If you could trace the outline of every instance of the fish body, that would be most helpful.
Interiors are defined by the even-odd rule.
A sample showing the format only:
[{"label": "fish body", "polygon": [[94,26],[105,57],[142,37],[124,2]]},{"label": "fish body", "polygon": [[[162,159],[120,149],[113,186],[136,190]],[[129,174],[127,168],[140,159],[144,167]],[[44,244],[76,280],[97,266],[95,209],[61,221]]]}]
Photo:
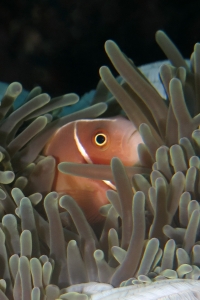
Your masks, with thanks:
[{"label": "fish body", "polygon": [[[53,156],[56,160],[56,164],[63,162],[73,162],[87,164],[87,163],[102,164],[110,164],[111,159],[116,156],[119,157],[126,166],[130,166],[138,162],[137,145],[142,142],[141,136],[132,123],[121,116],[113,118],[107,119],[81,120],[71,122],[61,128],[55,133],[47,144],[43,152],[47,156]],[[85,214],[86,217],[90,223],[95,223],[101,220],[102,217],[99,213],[99,208],[108,203],[106,193],[108,189],[115,188],[113,183],[100,180],[94,180],[89,178],[85,178],[62,173],[57,170],[55,176],[52,189],[62,195],[67,194],[73,197]]]}]

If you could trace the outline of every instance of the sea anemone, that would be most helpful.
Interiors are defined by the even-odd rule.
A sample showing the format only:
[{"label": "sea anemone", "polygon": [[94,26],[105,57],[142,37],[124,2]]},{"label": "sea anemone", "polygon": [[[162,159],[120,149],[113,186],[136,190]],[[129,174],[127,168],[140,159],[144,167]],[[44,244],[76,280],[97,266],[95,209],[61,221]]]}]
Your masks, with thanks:
[{"label": "sea anemone", "polygon": [[[162,97],[149,81],[121,51],[113,41],[107,41],[105,47],[108,55],[121,77],[116,80],[106,66],[100,69],[101,80],[93,97],[91,106],[61,117],[60,108],[69,105],[74,105],[78,100],[77,94],[69,94],[50,100],[49,94],[41,94],[41,88],[33,89],[19,108],[13,110],[13,103],[22,91],[20,83],[10,84],[1,102],[0,113],[1,120],[0,127],[0,215],[1,219],[0,240],[0,299],[18,300],[63,299],[148,299],[200,299],[200,221],[199,201],[200,197],[200,132],[198,128],[200,124],[200,45],[196,44],[189,65],[183,58],[171,41],[162,31],[157,31],[156,40],[173,65],[163,64],[160,69],[160,77],[166,93],[166,100]],[[41,156],[41,151],[50,137],[58,128],[71,121],[83,118],[95,118],[99,116],[112,116],[119,113],[126,114],[139,130],[144,142],[138,146],[139,162],[134,166],[125,168],[119,158],[112,158],[111,166],[99,165],[82,165],[64,162],[58,166],[60,171],[103,180],[114,180],[117,191],[109,190],[106,195],[111,203],[101,208],[101,214],[106,218],[99,238],[92,229],[78,205],[69,195],[60,196],[51,189],[56,164],[54,158]],[[59,211],[59,205],[63,208],[64,212]]]}]

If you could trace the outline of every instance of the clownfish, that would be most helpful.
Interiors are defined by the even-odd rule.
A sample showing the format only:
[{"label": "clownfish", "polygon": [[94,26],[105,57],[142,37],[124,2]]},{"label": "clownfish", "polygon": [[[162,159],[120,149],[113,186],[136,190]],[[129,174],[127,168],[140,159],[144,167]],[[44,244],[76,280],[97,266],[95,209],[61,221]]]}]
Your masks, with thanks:
[{"label": "clownfish", "polygon": [[[43,153],[46,156],[54,156],[57,165],[61,162],[73,162],[87,164],[110,164],[111,159],[116,156],[121,159],[125,166],[130,166],[138,162],[137,145],[142,142],[142,138],[133,123],[118,115],[118,117],[107,119],[86,119],[71,122],[58,129],[45,146]],[[93,224],[101,221],[103,217],[98,213],[101,206],[109,203],[106,194],[107,190],[116,188],[111,181],[94,180],[90,178],[85,178],[62,173],[57,170],[55,176],[52,189],[62,195],[67,194],[73,197],[83,211],[89,223]]]}]

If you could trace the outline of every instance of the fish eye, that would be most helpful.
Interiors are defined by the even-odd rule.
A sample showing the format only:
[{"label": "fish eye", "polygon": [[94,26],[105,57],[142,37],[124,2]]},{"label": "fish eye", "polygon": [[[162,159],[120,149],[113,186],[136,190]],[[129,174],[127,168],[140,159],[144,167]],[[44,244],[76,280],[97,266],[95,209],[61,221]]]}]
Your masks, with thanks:
[{"label": "fish eye", "polygon": [[97,133],[94,138],[95,144],[99,146],[104,146],[107,142],[107,136],[105,134],[101,133]]}]

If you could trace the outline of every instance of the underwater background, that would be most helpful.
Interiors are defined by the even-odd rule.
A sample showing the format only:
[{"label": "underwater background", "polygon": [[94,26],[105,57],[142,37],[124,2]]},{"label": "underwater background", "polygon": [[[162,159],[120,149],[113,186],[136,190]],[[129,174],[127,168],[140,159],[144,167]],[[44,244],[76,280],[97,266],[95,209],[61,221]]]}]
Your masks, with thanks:
[{"label": "underwater background", "polygon": [[29,90],[37,85],[42,86],[43,91],[55,96],[70,92],[75,92],[80,96],[96,87],[99,78],[98,69],[105,64],[111,65],[103,49],[104,42],[108,39],[113,39],[128,56],[132,58],[136,66],[160,60],[165,59],[163,52],[157,47],[154,36],[156,31],[160,29],[165,31],[179,48],[184,57],[188,57],[192,52],[194,44],[200,40],[200,4],[198,0],[185,1],[171,0],[165,1],[154,0],[150,1],[140,0],[109,0],[59,0],[55,1],[39,0],[32,1],[20,0],[11,0],[7,1],[0,1],[0,81],[9,82],[20,81],[25,89]]}]

